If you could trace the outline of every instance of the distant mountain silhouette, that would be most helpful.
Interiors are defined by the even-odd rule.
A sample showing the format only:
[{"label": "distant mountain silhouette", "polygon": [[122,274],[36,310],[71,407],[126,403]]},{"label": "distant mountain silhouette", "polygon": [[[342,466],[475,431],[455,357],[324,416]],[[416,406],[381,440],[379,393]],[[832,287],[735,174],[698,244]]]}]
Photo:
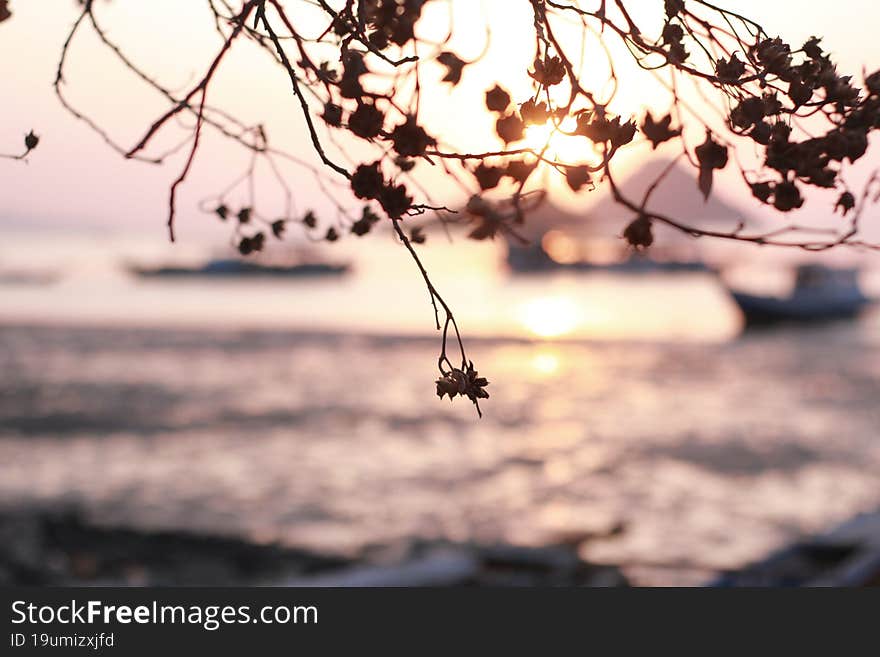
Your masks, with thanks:
[{"label": "distant mountain silhouette", "polygon": [[[648,205],[649,210],[675,218],[692,225],[733,228],[739,221],[747,219],[746,213],[723,200],[715,193],[705,202],[697,185],[696,172],[689,167],[678,163],[669,173],[653,194]],[[593,194],[600,196],[581,215],[547,202],[528,215],[523,235],[534,240],[553,228],[564,229],[572,235],[584,238],[597,237],[612,237],[620,234],[629,221],[634,217],[631,211],[615,202],[606,184],[601,184]],[[637,202],[641,201],[646,191],[668,165],[668,160],[652,160],[636,171],[618,182],[623,193]]]}]

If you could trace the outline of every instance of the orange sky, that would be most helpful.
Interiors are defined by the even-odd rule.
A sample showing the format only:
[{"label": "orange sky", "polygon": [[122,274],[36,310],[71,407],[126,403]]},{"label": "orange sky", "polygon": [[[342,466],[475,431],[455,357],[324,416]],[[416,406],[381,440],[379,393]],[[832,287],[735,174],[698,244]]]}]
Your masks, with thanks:
[{"label": "orange sky", "polygon": [[[0,84],[3,100],[3,119],[0,123],[0,151],[16,151],[24,133],[33,127],[43,140],[26,165],[0,160],[4,185],[0,220],[14,225],[33,224],[72,227],[96,225],[143,229],[163,240],[168,186],[180,169],[178,160],[164,168],[124,160],[61,108],[51,89],[61,43],[77,11],[75,2],[12,0],[13,18],[0,26]],[[114,0],[110,3],[97,2],[99,14],[115,39],[128,45],[130,55],[172,88],[181,88],[192,82],[217,47],[217,37],[206,18],[203,3],[174,0]],[[426,98],[422,114],[429,126],[438,126],[454,144],[491,130],[490,118],[473,112],[471,103],[497,78],[513,91],[529,87],[524,71],[533,56],[528,3],[523,0],[485,0],[481,14],[491,17],[493,48],[485,63],[466,74],[462,86],[450,95],[445,85]],[[747,15],[759,17],[771,33],[777,31],[795,43],[820,32],[844,70],[858,75],[863,64],[871,69],[880,67],[880,42],[875,35],[880,22],[880,6],[867,0],[840,0],[834,4],[796,1],[718,0]],[[134,144],[146,126],[164,109],[162,103],[101,50],[93,37],[84,34],[72,51],[68,90],[71,100],[92,112],[125,144]],[[268,62],[264,54],[246,46],[236,49],[212,92],[213,99],[247,120],[266,122],[272,138],[296,152],[308,154],[310,149],[287,82]],[[247,155],[208,136],[180,199],[180,235],[185,239],[210,223],[195,208],[197,200],[226,185],[245,165]],[[451,46],[464,57],[475,56],[483,30],[472,0],[455,0],[459,16],[469,9],[462,39]],[[289,168],[300,208],[322,207],[326,202],[312,184]],[[639,107],[645,90],[635,85],[619,99],[622,106]],[[591,203],[583,196],[564,199],[570,206]],[[217,227],[219,239],[228,234]],[[880,164],[877,153],[869,158]]]}]

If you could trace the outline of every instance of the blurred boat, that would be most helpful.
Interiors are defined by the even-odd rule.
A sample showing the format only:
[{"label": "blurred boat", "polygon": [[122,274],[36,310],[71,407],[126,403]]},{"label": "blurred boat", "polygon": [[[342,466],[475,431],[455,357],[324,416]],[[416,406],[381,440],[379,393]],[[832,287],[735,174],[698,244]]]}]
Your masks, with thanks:
[{"label": "blurred boat", "polygon": [[858,269],[833,269],[815,264],[798,267],[794,289],[788,297],[762,296],[731,289],[730,293],[744,314],[747,325],[759,325],[780,322],[818,322],[854,318],[872,301],[862,291],[858,282]]},{"label": "blurred boat", "polygon": [[134,266],[129,266],[128,270],[135,275],[143,277],[215,277],[224,278],[260,276],[267,277],[314,277],[343,275],[349,272],[351,266],[344,264],[333,264],[321,262],[308,262],[285,266],[264,264],[231,258],[213,260],[200,267],[166,266],[153,268]]},{"label": "blurred boat", "polygon": [[49,285],[57,282],[60,278],[60,273],[53,271],[6,270],[0,270],[0,285],[17,285],[40,286]]}]

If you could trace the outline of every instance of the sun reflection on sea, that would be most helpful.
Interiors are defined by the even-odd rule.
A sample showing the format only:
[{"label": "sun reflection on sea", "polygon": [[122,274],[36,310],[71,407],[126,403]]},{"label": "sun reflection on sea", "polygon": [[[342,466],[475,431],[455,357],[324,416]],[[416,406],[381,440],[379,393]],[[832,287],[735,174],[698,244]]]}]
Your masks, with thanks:
[{"label": "sun reflection on sea", "polygon": [[530,363],[531,368],[540,378],[549,378],[555,376],[560,373],[563,365],[561,355],[557,349],[542,347],[532,356]]}]

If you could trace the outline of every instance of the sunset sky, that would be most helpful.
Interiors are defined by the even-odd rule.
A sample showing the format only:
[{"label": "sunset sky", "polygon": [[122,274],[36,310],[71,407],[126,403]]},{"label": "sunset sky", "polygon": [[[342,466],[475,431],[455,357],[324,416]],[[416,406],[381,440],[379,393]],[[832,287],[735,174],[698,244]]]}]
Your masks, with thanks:
[{"label": "sunset sky", "polygon": [[[0,124],[0,152],[16,152],[26,131],[34,129],[43,140],[26,165],[0,159],[3,187],[0,220],[15,226],[109,226],[147,231],[163,240],[168,187],[181,167],[180,157],[164,168],[124,160],[61,107],[51,88],[62,42],[78,8],[74,1],[12,1],[13,18],[0,26],[0,79],[2,83],[3,120]],[[524,1],[486,0],[478,13],[473,2],[458,0],[455,5],[462,24],[462,38],[450,45],[465,58],[475,56],[482,47],[483,24],[474,18],[489,17],[493,45],[485,61],[465,74],[464,82],[451,95],[444,85],[428,96],[423,106],[424,119],[457,145],[491,129],[491,118],[473,111],[475,99],[497,79],[513,91],[529,89],[525,72],[533,55],[528,3]],[[174,90],[192,84],[217,49],[217,36],[201,2],[173,0],[115,0],[105,3],[97,0],[97,11],[114,39],[126,45],[130,55]],[[822,2],[736,0],[735,10],[760,20],[769,29],[798,44],[811,34],[821,34],[843,70],[859,76],[863,65],[870,70],[880,67],[880,42],[875,33],[880,20],[880,6],[868,0]],[[123,144],[133,144],[164,107],[157,95],[122,69],[86,30],[73,45],[66,89],[72,103],[89,111]],[[311,156],[299,113],[284,77],[255,49],[242,43],[224,66],[210,99],[251,122],[265,122],[273,139],[305,157]],[[246,154],[208,135],[179,201],[181,236],[199,233],[210,223],[195,207],[199,199],[227,185],[246,165]],[[324,207],[326,202],[309,179],[293,166],[285,171],[293,186],[299,209]],[[620,96],[621,111],[639,112],[650,90],[633,83]],[[589,206],[591,198],[566,196],[562,201],[571,207]],[[183,133],[172,131],[165,143],[171,143]],[[880,164],[877,153],[865,158]]]}]

